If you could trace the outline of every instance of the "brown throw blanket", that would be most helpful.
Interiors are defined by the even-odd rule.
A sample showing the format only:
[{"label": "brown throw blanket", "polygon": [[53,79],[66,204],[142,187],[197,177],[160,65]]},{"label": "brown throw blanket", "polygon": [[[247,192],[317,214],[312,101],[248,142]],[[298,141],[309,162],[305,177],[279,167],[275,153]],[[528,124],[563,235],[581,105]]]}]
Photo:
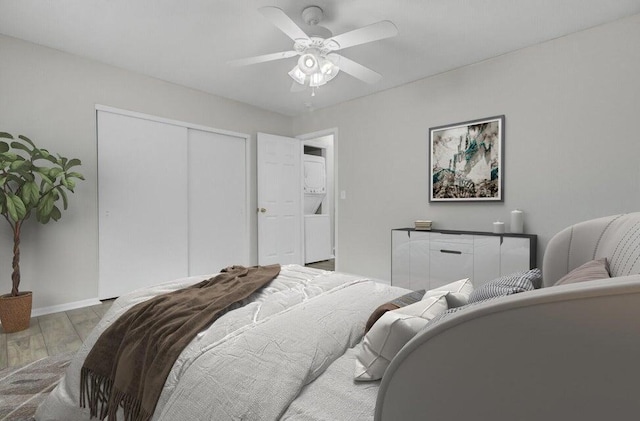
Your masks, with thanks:
[{"label": "brown throw blanket", "polygon": [[280,270],[280,264],[270,266],[246,268],[241,266],[231,266],[215,277],[186,288],[158,296],[136,305],[127,311],[102,333],[88,355],[81,370],[80,406],[84,408],[88,401],[91,417],[97,416],[101,419],[115,420],[118,407],[123,406],[126,421],[149,420],[153,413],[166,379],[177,357],[196,335],[224,313],[229,306],[246,298],[276,277]]}]

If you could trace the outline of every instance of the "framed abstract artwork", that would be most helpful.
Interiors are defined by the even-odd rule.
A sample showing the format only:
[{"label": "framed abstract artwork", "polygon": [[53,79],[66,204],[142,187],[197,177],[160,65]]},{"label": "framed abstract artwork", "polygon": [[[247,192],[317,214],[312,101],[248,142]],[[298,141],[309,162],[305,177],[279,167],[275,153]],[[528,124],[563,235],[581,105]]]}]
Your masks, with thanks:
[{"label": "framed abstract artwork", "polygon": [[504,171],[504,145],[505,115],[429,128],[429,156],[428,163],[430,179],[429,184],[429,202],[503,201]]}]

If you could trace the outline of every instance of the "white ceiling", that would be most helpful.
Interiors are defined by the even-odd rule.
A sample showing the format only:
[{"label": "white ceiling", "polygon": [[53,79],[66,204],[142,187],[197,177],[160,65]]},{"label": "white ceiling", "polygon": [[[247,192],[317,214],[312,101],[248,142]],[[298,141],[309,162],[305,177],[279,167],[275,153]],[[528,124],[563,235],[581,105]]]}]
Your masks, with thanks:
[{"label": "white ceiling", "polygon": [[[621,18],[640,13],[640,0],[0,0],[0,33],[96,60],[168,81],[292,116],[360,97]],[[315,98],[307,91],[290,93],[291,81],[287,73],[295,64],[296,57],[239,68],[227,65],[229,60],[292,49],[293,42],[257,11],[260,6],[276,6],[284,10],[303,30],[307,29],[300,16],[302,10],[308,5],[317,5],[325,11],[325,20],[321,23],[336,35],[382,20],[391,20],[400,29],[397,37],[345,49],[341,54],[380,73],[384,78],[376,85],[368,85],[342,72],[330,83],[318,89]]]}]

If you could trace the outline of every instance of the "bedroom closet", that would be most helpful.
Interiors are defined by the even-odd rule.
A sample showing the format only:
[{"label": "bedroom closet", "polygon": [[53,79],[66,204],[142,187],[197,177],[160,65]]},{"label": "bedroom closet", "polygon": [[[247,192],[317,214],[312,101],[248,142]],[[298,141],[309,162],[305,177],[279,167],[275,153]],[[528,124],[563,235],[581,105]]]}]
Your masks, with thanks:
[{"label": "bedroom closet", "polygon": [[249,264],[247,164],[247,135],[228,132],[166,119],[99,106],[97,110],[98,156],[99,240],[99,299],[117,297],[135,289],[182,277],[214,273],[231,264]]}]

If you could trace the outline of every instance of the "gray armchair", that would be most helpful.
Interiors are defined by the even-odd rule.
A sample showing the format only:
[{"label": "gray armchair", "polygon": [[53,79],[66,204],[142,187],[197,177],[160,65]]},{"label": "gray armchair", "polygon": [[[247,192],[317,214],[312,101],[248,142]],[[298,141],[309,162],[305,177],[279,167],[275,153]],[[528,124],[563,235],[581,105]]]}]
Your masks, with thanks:
[{"label": "gray armchair", "polygon": [[[495,299],[453,314],[449,318],[422,331],[400,351],[387,370],[381,382],[376,407],[375,420],[466,420],[516,421],[563,420],[598,421],[606,419],[635,420],[640,418],[640,240],[640,212],[597,219],[577,224],[560,232],[548,243],[543,262],[543,288]],[[565,274],[587,261],[607,256],[613,278],[558,286],[551,286]]]}]

